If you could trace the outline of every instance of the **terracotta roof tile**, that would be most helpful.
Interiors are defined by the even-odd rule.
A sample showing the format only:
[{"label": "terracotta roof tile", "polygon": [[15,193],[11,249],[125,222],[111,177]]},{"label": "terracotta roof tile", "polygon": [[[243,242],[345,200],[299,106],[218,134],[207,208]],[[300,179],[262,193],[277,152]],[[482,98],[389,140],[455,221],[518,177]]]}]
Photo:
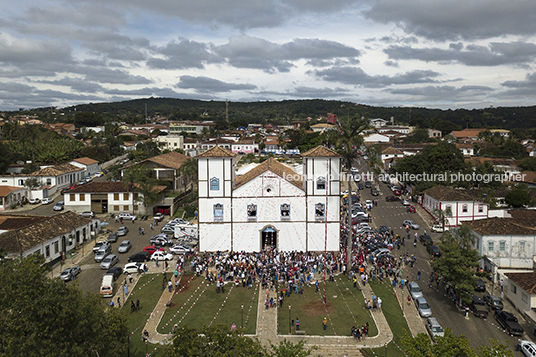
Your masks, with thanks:
[{"label": "terracotta roof tile", "polygon": [[470,201],[483,202],[474,198],[470,195],[466,193],[464,189],[456,189],[440,185],[435,186],[430,188],[424,191],[424,193],[433,198],[439,201]]},{"label": "terracotta roof tile", "polygon": [[181,167],[184,163],[190,159],[190,157],[175,151],[171,151],[171,152],[153,157],[145,160],[144,161],[154,162],[162,166],[177,169]]},{"label": "terracotta roof tile", "polygon": [[19,253],[24,252],[50,239],[64,234],[68,235],[75,229],[90,222],[92,219],[85,218],[71,211],[67,211],[58,215],[46,218],[42,220],[21,228],[9,231],[0,235],[0,247],[4,249],[7,253]]},{"label": "terracotta roof tile", "polygon": [[99,162],[96,160],[92,159],[88,157],[82,157],[84,158],[79,158],[72,160],[82,164],[87,165],[97,164]]},{"label": "terracotta roof tile", "polygon": [[494,217],[470,222],[466,222],[473,230],[482,235],[535,235],[536,233],[536,228],[533,226],[527,226],[523,220],[512,218],[502,218]]},{"label": "terracotta roof tile", "polygon": [[197,158],[202,157],[233,157],[237,156],[237,155],[226,149],[222,148],[218,146],[216,146],[196,156]]},{"label": "terracotta roof tile", "polygon": [[338,157],[342,156],[340,155],[334,151],[323,146],[318,146],[306,152],[301,155],[303,157]]},{"label": "terracotta roof tile", "polygon": [[530,294],[536,294],[536,272],[522,272],[520,273],[505,273],[506,276],[516,284],[526,291]]},{"label": "terracotta roof tile", "polygon": [[32,173],[28,175],[31,176],[56,176],[67,173],[85,170],[79,167],[78,167],[71,164],[59,164],[61,165],[50,166],[52,167],[47,167]]},{"label": "terracotta roof tile", "polygon": [[0,186],[0,197],[4,197],[8,195],[10,193],[17,190],[24,189],[24,187],[5,186],[4,186]]},{"label": "terracotta roof tile", "polygon": [[388,155],[403,155],[403,152],[391,146],[390,146],[386,148],[381,152],[381,154]]},{"label": "terracotta roof tile", "polygon": [[[303,189],[303,178],[293,170],[289,167],[279,162],[275,158],[270,158],[265,161],[249,171],[243,175],[236,177],[235,182],[235,188],[239,187],[250,181],[256,177],[267,171],[270,171],[291,183],[292,184],[301,189]],[[298,177],[299,175],[299,179],[294,179]]]},{"label": "terracotta roof tile", "polygon": [[99,181],[93,181],[91,182],[71,189],[66,193],[117,193],[115,192],[121,193],[128,192],[123,182]]}]

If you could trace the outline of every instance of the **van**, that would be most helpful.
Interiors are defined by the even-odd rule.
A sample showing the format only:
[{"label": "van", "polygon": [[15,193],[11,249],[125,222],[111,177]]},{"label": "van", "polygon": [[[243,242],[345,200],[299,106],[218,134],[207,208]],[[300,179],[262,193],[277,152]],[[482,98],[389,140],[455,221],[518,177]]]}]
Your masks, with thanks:
[{"label": "van", "polygon": [[105,274],[103,278],[100,289],[100,293],[101,297],[112,297],[113,295],[114,276],[111,274]]},{"label": "van", "polygon": [[428,331],[434,342],[437,337],[444,337],[444,330],[435,317],[429,317],[427,320],[426,326]]},{"label": "van", "polygon": [[111,253],[112,248],[110,244],[106,243],[100,247],[95,256],[95,262],[100,263],[101,263],[104,258]]}]

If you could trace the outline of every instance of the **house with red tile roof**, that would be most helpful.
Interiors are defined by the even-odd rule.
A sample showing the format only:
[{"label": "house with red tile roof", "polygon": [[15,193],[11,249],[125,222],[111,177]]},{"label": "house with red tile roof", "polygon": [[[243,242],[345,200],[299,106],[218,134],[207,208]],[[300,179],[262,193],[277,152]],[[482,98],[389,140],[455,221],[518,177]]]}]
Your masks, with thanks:
[{"label": "house with red tile roof", "polygon": [[0,186],[0,210],[10,209],[11,205],[15,205],[20,204],[23,199],[30,197],[30,193],[28,188],[24,187]]},{"label": "house with red tile roof", "polygon": [[86,170],[86,176],[92,176],[96,174],[97,173],[101,172],[101,168],[97,160],[92,159],[88,157],[82,157],[84,158],[79,158],[75,159],[70,162],[69,163],[75,166],[82,168]]}]

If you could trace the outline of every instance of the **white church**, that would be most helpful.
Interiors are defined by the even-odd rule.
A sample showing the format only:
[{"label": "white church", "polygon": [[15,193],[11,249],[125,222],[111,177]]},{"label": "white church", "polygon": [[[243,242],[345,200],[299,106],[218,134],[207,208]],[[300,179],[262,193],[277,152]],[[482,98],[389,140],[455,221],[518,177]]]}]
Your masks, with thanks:
[{"label": "white church", "polygon": [[257,252],[267,249],[277,249],[281,251],[339,251],[340,225],[339,220],[340,208],[340,200],[341,158],[339,154],[322,146],[317,147],[303,154],[303,176],[275,159],[270,158],[241,176],[235,176],[235,154],[217,146],[195,157],[198,161],[199,229],[199,251],[234,251]]}]

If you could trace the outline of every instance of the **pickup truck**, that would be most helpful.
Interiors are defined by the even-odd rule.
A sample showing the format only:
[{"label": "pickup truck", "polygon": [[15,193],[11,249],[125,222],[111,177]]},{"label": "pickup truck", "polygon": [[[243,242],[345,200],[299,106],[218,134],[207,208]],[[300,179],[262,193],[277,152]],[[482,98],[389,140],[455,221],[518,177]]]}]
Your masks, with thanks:
[{"label": "pickup truck", "polygon": [[473,300],[469,306],[469,307],[475,316],[481,318],[487,318],[488,316],[488,308],[486,304],[480,297],[474,296],[473,295]]},{"label": "pickup truck", "polygon": [[512,314],[508,312],[504,311],[497,311],[495,318],[501,327],[509,334],[514,335],[521,336],[524,331],[518,322],[517,318]]}]

